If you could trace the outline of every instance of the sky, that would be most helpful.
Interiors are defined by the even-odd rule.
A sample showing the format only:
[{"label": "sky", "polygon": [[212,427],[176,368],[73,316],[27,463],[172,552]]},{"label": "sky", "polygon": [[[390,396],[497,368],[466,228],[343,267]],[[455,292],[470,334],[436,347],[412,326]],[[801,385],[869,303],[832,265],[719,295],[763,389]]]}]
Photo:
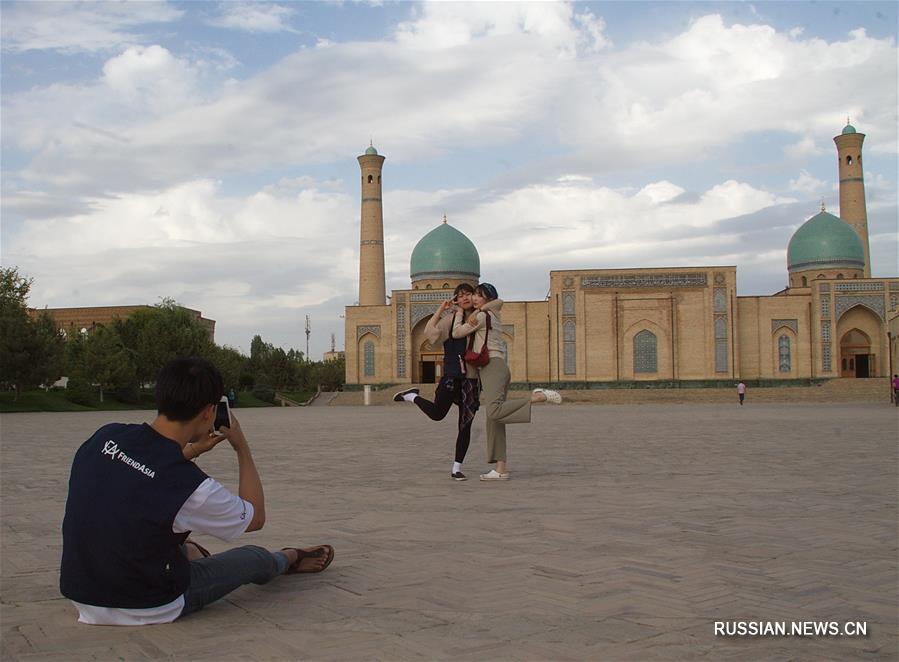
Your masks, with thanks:
[{"label": "sky", "polygon": [[319,360],[336,335],[336,349],[344,349],[343,308],[357,301],[360,192],[358,157],[372,143],[384,157],[383,187],[387,289],[408,289],[411,249],[444,218],[471,239],[480,253],[482,280],[494,283],[505,300],[541,300],[548,294],[550,270],[737,265],[739,295],[770,295],[787,285],[786,248],[793,231],[822,208],[839,214],[835,137],[849,121],[865,135],[864,163],[873,277],[899,275],[897,212],[897,2],[578,2],[574,3],[400,2],[4,2],[0,3],[2,176],[0,261],[34,279],[30,302],[33,308],[149,304],[170,297],[216,321],[216,341],[247,353],[255,333],[277,346],[306,350],[305,317],[311,318],[310,358]]}]

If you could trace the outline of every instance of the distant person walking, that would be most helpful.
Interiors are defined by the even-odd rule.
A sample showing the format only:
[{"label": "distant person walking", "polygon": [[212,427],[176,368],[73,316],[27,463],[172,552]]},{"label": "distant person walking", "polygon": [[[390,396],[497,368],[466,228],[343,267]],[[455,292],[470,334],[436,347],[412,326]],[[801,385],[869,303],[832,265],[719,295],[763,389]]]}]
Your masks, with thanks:
[{"label": "distant person walking", "polygon": [[740,405],[743,406],[745,397],[746,389],[746,385],[741,380],[737,385],[737,391]]},{"label": "distant person walking", "polygon": [[894,374],[891,383],[892,383],[893,397],[894,404],[899,408],[899,375]]},{"label": "distant person walking", "polygon": [[[539,388],[534,390],[529,398],[507,400],[511,376],[501,335],[502,324],[500,313],[504,302],[499,298],[495,287],[488,283],[481,283],[475,289],[472,300],[477,311],[466,323],[455,322],[452,333],[455,338],[465,337],[475,334],[471,349],[475,352],[481,352],[485,342],[489,353],[489,363],[479,368],[482,391],[482,398],[486,408],[487,419],[486,423],[488,463],[495,464],[494,468],[479,477],[483,481],[508,480],[506,424],[530,422],[532,404],[542,402],[561,403],[562,397],[557,391]],[[491,332],[486,328],[489,315]]]},{"label": "distant person walking", "polygon": [[[472,422],[479,407],[479,385],[477,368],[465,364],[464,357],[467,342],[464,338],[456,339],[451,336],[454,321],[464,322],[473,311],[472,295],[475,288],[466,282],[455,288],[453,297],[442,302],[425,327],[425,337],[433,346],[442,341],[444,349],[443,372],[437,386],[433,402],[420,396],[418,388],[411,388],[395,394],[393,400],[413,402],[430,418],[436,421],[443,420],[455,402],[459,411],[454,461],[450,477],[457,481],[468,480],[461,469],[469,447]],[[443,314],[452,309],[452,314]]]}]

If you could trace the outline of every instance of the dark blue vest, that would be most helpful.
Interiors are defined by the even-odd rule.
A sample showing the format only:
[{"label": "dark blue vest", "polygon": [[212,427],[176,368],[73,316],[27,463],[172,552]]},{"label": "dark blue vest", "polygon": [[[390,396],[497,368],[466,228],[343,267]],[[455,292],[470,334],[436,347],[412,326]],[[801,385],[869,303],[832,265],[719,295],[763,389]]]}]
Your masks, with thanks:
[{"label": "dark blue vest", "polygon": [[185,460],[179,444],[164,437],[147,424],[111,424],[101,428],[78,449],[73,462],[63,527],[63,548],[60,582],[61,593],[71,600],[95,606],[118,608],[148,608],[167,604],[183,594],[190,582],[189,562],[178,547],[189,535],[172,533],[173,520],[186,500],[208,476],[193,463]]},{"label": "dark blue vest", "polygon": [[452,325],[448,339],[444,341],[444,362],[443,377],[460,377],[464,375],[464,355],[467,348],[468,337],[460,338],[452,338]]}]

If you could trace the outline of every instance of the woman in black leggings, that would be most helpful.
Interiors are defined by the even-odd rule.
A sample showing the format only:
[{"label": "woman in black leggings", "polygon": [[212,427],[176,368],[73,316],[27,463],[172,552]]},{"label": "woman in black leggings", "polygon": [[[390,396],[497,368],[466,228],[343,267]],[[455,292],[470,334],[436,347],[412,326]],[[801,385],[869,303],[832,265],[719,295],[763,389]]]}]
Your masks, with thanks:
[{"label": "woman in black leggings", "polygon": [[[451,332],[454,320],[457,316],[464,322],[473,309],[471,298],[475,288],[465,282],[455,288],[453,297],[442,302],[427,324],[425,330],[425,336],[432,345],[442,341],[444,348],[443,373],[437,386],[433,402],[421,397],[418,388],[411,388],[394,395],[394,400],[413,402],[432,420],[443,420],[453,404],[459,409],[458,428],[451,478],[460,481],[467,480],[461,470],[470,442],[471,425],[479,406],[479,383],[476,369],[467,366],[463,358],[466,350],[467,338],[453,339]],[[447,310],[453,310],[452,314],[443,316]]]}]

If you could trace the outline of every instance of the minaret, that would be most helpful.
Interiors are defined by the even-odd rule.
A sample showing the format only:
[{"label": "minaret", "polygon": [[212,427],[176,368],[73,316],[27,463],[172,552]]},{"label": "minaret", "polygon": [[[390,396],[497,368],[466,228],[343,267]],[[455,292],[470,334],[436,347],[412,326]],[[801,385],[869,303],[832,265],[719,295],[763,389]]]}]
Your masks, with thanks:
[{"label": "minaret", "polygon": [[864,270],[864,278],[871,278],[871,268],[862,162],[862,145],[866,135],[857,132],[848,120],[840,135],[834,137],[838,152],[838,162],[840,209],[839,217],[853,227],[862,241],[865,261]]},{"label": "minaret", "polygon": [[385,305],[386,300],[384,242],[383,237],[383,219],[381,190],[381,172],[385,157],[379,155],[376,149],[371,145],[358,159],[361,170],[361,214],[360,237],[359,288],[358,305]]}]

